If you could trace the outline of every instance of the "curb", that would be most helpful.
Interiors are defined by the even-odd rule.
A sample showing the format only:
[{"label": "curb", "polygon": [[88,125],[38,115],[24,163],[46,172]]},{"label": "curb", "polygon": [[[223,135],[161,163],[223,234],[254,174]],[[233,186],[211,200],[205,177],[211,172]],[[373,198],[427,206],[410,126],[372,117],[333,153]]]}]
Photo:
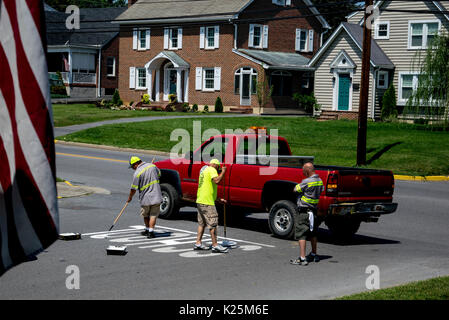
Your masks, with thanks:
[{"label": "curb", "polygon": [[[55,144],[67,145],[100,149],[123,152],[137,153],[154,155],[163,156],[170,156],[170,152],[165,152],[154,150],[124,148],[102,145],[84,143],[63,141],[55,139]],[[419,181],[424,182],[435,181],[433,182],[449,181],[449,176],[416,176],[398,175],[394,175],[394,180],[407,181]]]},{"label": "curb", "polygon": [[147,154],[161,156],[170,156],[170,152],[165,152],[153,150],[127,148],[123,148],[104,145],[90,144],[86,143],[72,142],[64,141],[55,139],[55,144],[67,145],[74,146],[84,147],[114,151],[124,152],[137,153]]},{"label": "curb", "polygon": [[410,181],[419,181],[423,182],[434,181],[449,181],[449,176],[414,176],[398,175],[394,175],[395,180]]}]

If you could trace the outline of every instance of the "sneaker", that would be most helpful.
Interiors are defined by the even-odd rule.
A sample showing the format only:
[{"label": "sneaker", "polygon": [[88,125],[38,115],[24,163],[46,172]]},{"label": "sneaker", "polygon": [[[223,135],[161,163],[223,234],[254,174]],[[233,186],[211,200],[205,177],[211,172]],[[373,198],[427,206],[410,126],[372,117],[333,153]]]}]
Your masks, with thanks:
[{"label": "sneaker", "polygon": [[290,260],[290,263],[294,265],[298,265],[307,266],[308,264],[307,260],[306,259],[302,259],[299,257],[300,258]]},{"label": "sneaker", "polygon": [[155,238],[156,237],[154,232],[148,232],[147,238]]},{"label": "sneaker", "polygon": [[215,253],[227,253],[229,251],[228,248],[226,248],[220,245],[216,245],[218,246],[212,247],[212,252]]},{"label": "sneaker", "polygon": [[306,256],[306,260],[309,262],[319,262],[320,260],[319,256],[317,254],[313,255],[311,252],[310,254]]},{"label": "sneaker", "polygon": [[148,236],[149,235],[149,231],[146,229],[140,233],[142,234],[140,235],[144,236]]},{"label": "sneaker", "polygon": [[195,250],[210,250],[211,248],[211,246],[206,246],[202,244],[195,244],[193,248]]}]

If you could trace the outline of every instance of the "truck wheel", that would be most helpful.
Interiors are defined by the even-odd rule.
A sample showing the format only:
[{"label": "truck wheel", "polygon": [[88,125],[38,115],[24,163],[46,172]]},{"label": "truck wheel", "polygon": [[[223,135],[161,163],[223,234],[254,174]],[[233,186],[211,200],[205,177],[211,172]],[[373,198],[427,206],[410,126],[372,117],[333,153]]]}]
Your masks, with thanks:
[{"label": "truck wheel", "polygon": [[175,188],[171,185],[166,183],[160,184],[162,196],[163,201],[160,206],[160,212],[159,217],[165,219],[172,219],[178,217],[180,207],[179,202],[179,195]]},{"label": "truck wheel", "polygon": [[325,219],[325,223],[331,232],[333,236],[334,236],[338,239],[343,240],[347,240],[351,238],[358,230],[362,220],[351,217],[344,217],[332,216]]},{"label": "truck wheel", "polygon": [[269,228],[273,235],[280,238],[287,239],[293,238],[295,229],[295,214],[297,210],[296,206],[293,202],[286,200],[282,200],[275,203],[270,209],[268,222]]}]

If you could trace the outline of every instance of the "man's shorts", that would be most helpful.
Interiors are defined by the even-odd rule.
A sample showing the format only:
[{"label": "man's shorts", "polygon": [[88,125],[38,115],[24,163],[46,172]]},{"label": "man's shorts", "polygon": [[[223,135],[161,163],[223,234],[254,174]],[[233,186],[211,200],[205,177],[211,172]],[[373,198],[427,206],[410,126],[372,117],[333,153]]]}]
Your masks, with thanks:
[{"label": "man's shorts", "polygon": [[204,227],[206,226],[210,229],[217,227],[218,223],[218,213],[214,205],[209,205],[197,204],[198,212],[198,221],[199,225]]},{"label": "man's shorts", "polygon": [[156,205],[145,206],[141,206],[141,210],[140,212],[141,216],[145,218],[152,217],[158,217],[160,212],[160,204],[154,204]]},{"label": "man's shorts", "polygon": [[318,228],[318,220],[316,215],[314,212],[314,226],[313,231],[310,231],[310,227],[309,216],[306,209],[300,208],[299,208],[297,213],[295,215],[295,239],[298,240],[306,240],[312,237],[316,237],[317,233],[316,232]]}]

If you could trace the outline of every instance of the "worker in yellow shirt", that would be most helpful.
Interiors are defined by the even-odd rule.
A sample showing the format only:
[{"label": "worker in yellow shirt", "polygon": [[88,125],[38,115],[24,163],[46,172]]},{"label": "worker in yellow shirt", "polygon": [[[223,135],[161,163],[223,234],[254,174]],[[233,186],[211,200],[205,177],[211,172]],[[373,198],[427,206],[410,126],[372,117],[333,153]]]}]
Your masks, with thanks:
[{"label": "worker in yellow shirt", "polygon": [[[220,183],[224,176],[227,168],[223,166],[222,170],[220,174],[216,171],[222,167],[218,159],[212,159],[209,164],[202,167],[200,171],[199,178],[197,195],[198,221],[199,225],[196,243],[194,246],[194,250],[208,250],[212,249],[212,252],[217,253],[224,253],[228,252],[228,249],[223,247],[217,243],[217,237],[218,215],[215,205],[215,201],[217,197],[217,185]],[[206,246],[202,244],[202,238],[206,225],[209,229],[212,240],[212,246]],[[225,199],[219,199],[220,202],[225,203]]]}]

